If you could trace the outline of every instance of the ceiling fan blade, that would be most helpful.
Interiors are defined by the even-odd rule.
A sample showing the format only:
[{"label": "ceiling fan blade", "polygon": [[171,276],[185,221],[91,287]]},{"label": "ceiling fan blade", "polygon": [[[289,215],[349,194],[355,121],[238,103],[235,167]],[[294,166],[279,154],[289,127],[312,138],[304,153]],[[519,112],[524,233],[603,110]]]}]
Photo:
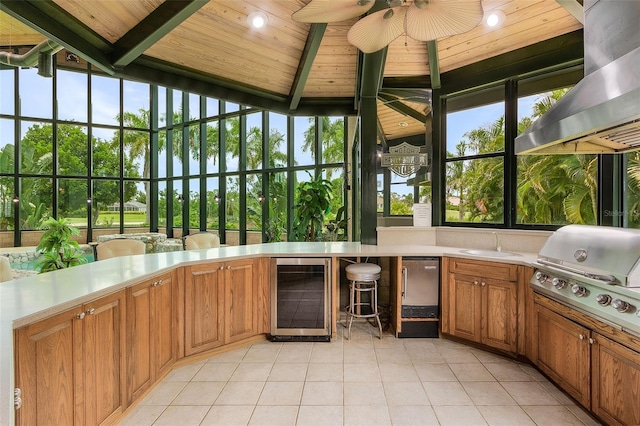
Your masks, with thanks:
[{"label": "ceiling fan blade", "polygon": [[463,33],[471,30],[481,22],[484,13],[482,7],[481,0],[431,0],[427,1],[415,1],[408,9],[405,24],[405,30],[408,36],[416,40],[427,41]]},{"label": "ceiling fan blade", "polygon": [[297,22],[314,23],[321,23],[338,22],[354,18],[363,15],[373,7],[375,0],[311,0],[307,5],[292,14],[292,19]]},{"label": "ceiling fan blade", "polygon": [[365,17],[361,19],[352,26],[348,32],[347,37],[348,41],[359,49],[364,53],[373,53],[383,48],[404,33],[404,22],[407,8],[401,6],[388,9],[381,10]]}]

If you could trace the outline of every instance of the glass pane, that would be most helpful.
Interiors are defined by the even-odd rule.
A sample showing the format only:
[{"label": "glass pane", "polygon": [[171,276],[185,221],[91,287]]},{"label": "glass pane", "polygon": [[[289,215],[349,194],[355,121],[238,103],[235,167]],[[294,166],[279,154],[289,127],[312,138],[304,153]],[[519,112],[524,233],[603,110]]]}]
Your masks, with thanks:
[{"label": "glass pane", "polygon": [[173,132],[167,132],[168,136],[172,134],[172,142],[173,158],[172,162],[173,172],[172,176],[183,176],[182,150],[183,145],[182,136],[182,127],[177,127],[179,128],[174,128]]},{"label": "glass pane", "polygon": [[315,119],[312,117],[294,117],[294,165],[310,165],[314,164],[315,154]]},{"label": "glass pane", "polygon": [[144,182],[136,181],[125,181],[124,185],[125,193],[124,199],[126,200],[124,204],[124,227],[148,227],[146,198],[144,194],[145,190],[145,186]]},{"label": "glass pane", "polygon": [[200,128],[198,124],[189,126],[189,150],[188,169],[189,175],[198,175],[200,172]]},{"label": "glass pane", "polygon": [[137,177],[150,178],[150,136],[148,132],[144,131],[139,131],[125,130],[123,136],[123,141],[125,157],[125,176],[130,177]]},{"label": "glass pane", "polygon": [[207,173],[217,173],[219,170],[219,138],[218,121],[213,121],[208,123],[207,124],[206,135],[207,151],[207,157],[206,161],[207,165],[206,170]]},{"label": "glass pane", "polygon": [[269,113],[269,123],[270,127],[269,132],[269,163],[268,167],[273,168],[286,167],[287,163],[287,117],[283,115],[275,113]]},{"label": "glass pane", "polygon": [[52,195],[53,187],[51,178],[22,178],[21,182],[20,207],[20,223],[21,229],[28,230],[32,230],[39,229],[45,219],[52,215]]},{"label": "glass pane", "polygon": [[247,115],[246,126],[247,131],[246,142],[247,170],[257,170],[262,168],[262,157],[263,153],[262,144],[262,113],[254,113]]},{"label": "glass pane", "polygon": [[[597,157],[593,155],[525,155],[517,157],[517,222],[531,224],[596,224],[597,212]],[[570,89],[565,88],[549,92],[525,97],[518,99],[518,108],[519,116],[518,129],[520,133],[527,128]]]},{"label": "glass pane", "polygon": [[173,108],[173,123],[178,124],[183,122],[182,111],[183,113],[182,98],[182,92],[178,90],[172,90]]},{"label": "glass pane", "polygon": [[[0,231],[2,231],[14,229],[14,204],[13,200],[15,195],[14,186],[14,181],[13,177],[5,176],[0,176]],[[4,149],[0,155],[4,156]]]},{"label": "glass pane", "polygon": [[503,201],[504,169],[502,157],[447,162],[446,179],[446,222],[480,222],[503,223]]},{"label": "glass pane", "polygon": [[120,223],[120,195],[121,193],[119,181],[113,180],[93,180],[92,211],[93,215],[92,219],[94,227],[103,228],[108,228],[119,227]]},{"label": "glass pane", "polygon": [[230,229],[239,230],[239,208],[240,204],[239,199],[239,178],[236,176],[228,176],[226,179],[226,193],[224,198],[226,211],[226,229]]},{"label": "glass pane", "polygon": [[200,179],[189,179],[189,228],[200,229]]},{"label": "glass pane", "polygon": [[158,162],[158,177],[161,178],[167,177],[167,157],[166,142],[167,132],[163,130],[164,131],[159,131],[158,138],[158,144],[159,148],[157,156]]},{"label": "glass pane", "polygon": [[56,73],[57,95],[58,118],[61,120],[81,122],[87,122],[88,106],[88,76],[84,73],[66,71],[58,69]]},{"label": "glass pane", "polygon": [[462,111],[447,114],[447,135],[447,157],[457,157],[478,154],[498,152],[504,152],[504,102],[499,102]]},{"label": "glass pane", "polygon": [[330,204],[330,209],[326,216],[325,221],[324,239],[330,241],[343,241],[347,239],[347,224],[344,206],[345,205],[344,194],[344,168],[328,168],[323,171],[323,177],[331,182],[332,188],[332,198]]},{"label": "glass pane", "polygon": [[264,200],[264,194],[262,194],[262,183],[261,174],[248,174],[246,180],[246,186],[247,190],[246,199],[247,219],[246,228],[249,231],[262,231],[262,208]]},{"label": "glass pane", "polygon": [[167,227],[167,186],[165,181],[158,181],[158,194],[159,198],[158,203],[158,223],[160,227]]},{"label": "glass pane", "polygon": [[167,88],[160,86],[158,89],[158,127],[161,128],[166,126],[167,120],[167,111],[166,113],[167,106],[166,102],[167,98],[166,99]]},{"label": "glass pane", "polygon": [[626,196],[624,200],[625,222],[623,226],[633,228],[640,228],[640,152],[634,152],[632,153],[626,154],[627,158],[626,189]]},{"label": "glass pane", "polygon": [[305,241],[305,236],[307,232],[308,223],[300,223],[297,205],[300,203],[299,192],[300,185],[304,182],[310,182],[313,178],[313,170],[305,171],[298,171],[294,172],[295,179],[294,183],[295,193],[293,217],[292,234],[289,239],[289,241]]},{"label": "glass pane", "polygon": [[377,176],[377,199],[376,203],[377,207],[377,213],[382,214],[384,211],[384,174],[382,173],[378,173]]},{"label": "glass pane", "polygon": [[286,241],[287,217],[287,172],[279,172],[277,173],[269,173],[268,177],[269,181],[269,221],[266,226],[267,242],[273,242]]},{"label": "glass pane", "polygon": [[226,102],[225,105],[225,111],[226,113],[235,112],[239,111],[239,105],[235,103],[230,102]]},{"label": "glass pane", "polygon": [[339,163],[344,161],[344,119],[341,117],[322,117],[322,163]]},{"label": "glass pane", "polygon": [[414,192],[414,188],[406,184],[408,178],[401,177],[392,172],[390,173],[391,181],[390,215],[413,215]]},{"label": "glass pane", "polygon": [[120,174],[120,156],[118,132],[110,129],[93,128],[92,148],[93,160],[93,167],[92,176],[109,177],[118,177]]},{"label": "glass pane", "polygon": [[239,171],[239,126],[240,122],[238,117],[225,120],[226,130],[225,148],[226,156],[226,172]]},{"label": "glass pane", "polygon": [[[59,123],[57,131],[58,174],[62,175],[75,176],[87,176],[88,168],[88,131],[86,127],[69,124],[63,124]],[[86,192],[84,197],[86,200]]]},{"label": "glass pane", "polygon": [[211,98],[206,98],[207,117],[213,117],[218,115],[219,113],[219,102],[217,99]]},{"label": "glass pane", "polygon": [[0,119],[0,174],[13,174],[15,170],[15,135],[14,120],[4,119]]},{"label": "glass pane", "polygon": [[200,109],[200,96],[190,93],[189,96],[189,114],[190,120],[197,120],[201,118]]},{"label": "glass pane", "polygon": [[15,89],[15,72],[13,68],[7,69],[0,69],[0,93],[4,94],[0,98],[0,114],[6,114],[13,115],[15,112],[14,87]]},{"label": "glass pane", "polygon": [[206,223],[207,221],[206,229],[219,229],[219,207],[220,203],[219,190],[218,178],[209,178],[206,180],[207,190],[206,198],[207,208],[207,216]]},{"label": "glass pane", "polygon": [[118,79],[94,75],[91,78],[92,89],[91,93],[92,115],[92,123],[112,125],[118,125],[120,98],[120,80]]},{"label": "glass pane", "polygon": [[24,174],[52,174],[53,170],[53,158],[52,154],[53,150],[52,125],[45,123],[25,122],[21,122],[22,130],[22,135],[20,143],[20,153],[21,157],[20,166],[20,172]]},{"label": "glass pane", "polygon": [[88,222],[87,199],[87,179],[58,179],[58,217],[66,218],[73,226],[80,227],[87,227]]},{"label": "glass pane", "polygon": [[150,89],[148,84],[123,80],[123,104],[124,126],[146,129],[150,128],[149,118],[150,104]]},{"label": "glass pane", "polygon": [[29,117],[44,118],[50,119],[53,118],[52,108],[53,98],[53,79],[39,76],[36,68],[20,69],[19,88],[21,115]]}]

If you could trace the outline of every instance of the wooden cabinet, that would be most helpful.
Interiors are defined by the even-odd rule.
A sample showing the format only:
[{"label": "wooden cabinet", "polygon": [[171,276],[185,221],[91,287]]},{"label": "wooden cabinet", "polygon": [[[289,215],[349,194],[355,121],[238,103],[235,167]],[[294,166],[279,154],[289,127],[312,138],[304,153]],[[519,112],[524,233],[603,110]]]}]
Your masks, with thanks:
[{"label": "wooden cabinet", "polygon": [[614,425],[640,425],[640,406],[638,402],[638,396],[640,380],[640,340],[538,294],[534,294],[534,338],[536,343],[533,348],[533,362],[559,386],[607,424]]},{"label": "wooden cabinet", "polygon": [[499,349],[515,353],[517,349],[518,299],[518,273],[516,265],[500,264],[453,258],[447,258],[443,261],[444,281],[442,299],[443,310],[447,318],[443,320],[442,331],[451,335]]},{"label": "wooden cabinet", "polygon": [[533,362],[557,384],[584,406],[588,407],[590,403],[590,330],[575,323],[536,303],[534,307],[534,333],[536,337],[536,345],[533,351]]},{"label": "wooden cabinet", "polygon": [[176,359],[176,349],[177,341],[175,310],[173,305],[174,297],[174,271],[150,279],[127,289],[127,314],[126,325],[127,347],[127,402],[130,403],[136,399],[160,377],[171,368]]},{"label": "wooden cabinet", "polygon": [[22,407],[16,411],[16,422],[20,425],[96,425],[109,423],[123,412],[126,405],[124,394],[124,353],[125,343],[124,316],[125,292],[121,291],[16,330],[15,356],[16,370],[15,384],[22,391]]},{"label": "wooden cabinet", "polygon": [[638,402],[640,387],[640,354],[597,333],[593,333],[593,344],[591,349],[592,359],[592,411],[609,425],[640,425],[640,406]]},{"label": "wooden cabinet", "polygon": [[256,276],[254,259],[235,261],[193,266],[185,268],[185,355],[188,356],[256,335],[259,331],[259,313],[262,309],[259,305],[259,294],[263,291],[260,281]]}]

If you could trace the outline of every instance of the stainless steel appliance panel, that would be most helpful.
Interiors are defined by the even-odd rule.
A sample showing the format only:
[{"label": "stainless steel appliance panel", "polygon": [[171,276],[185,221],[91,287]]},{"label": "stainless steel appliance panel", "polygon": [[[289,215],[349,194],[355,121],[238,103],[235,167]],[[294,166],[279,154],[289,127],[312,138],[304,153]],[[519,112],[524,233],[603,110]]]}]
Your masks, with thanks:
[{"label": "stainless steel appliance panel", "polygon": [[402,259],[403,272],[402,295],[402,305],[423,306],[437,306],[439,303],[439,288],[440,276],[439,267],[440,265],[439,258],[414,258],[406,257]]}]

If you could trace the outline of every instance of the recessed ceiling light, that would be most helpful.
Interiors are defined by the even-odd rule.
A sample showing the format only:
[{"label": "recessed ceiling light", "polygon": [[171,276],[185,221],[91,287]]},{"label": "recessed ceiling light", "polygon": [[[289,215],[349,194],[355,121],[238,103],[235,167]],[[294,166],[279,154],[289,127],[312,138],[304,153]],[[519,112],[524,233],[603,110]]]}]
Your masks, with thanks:
[{"label": "recessed ceiling light", "polygon": [[405,128],[403,127],[408,127],[408,123],[404,121],[402,121],[398,123],[399,126]]},{"label": "recessed ceiling light", "polygon": [[485,23],[488,27],[492,28],[496,27],[500,25],[504,22],[505,18],[505,13],[500,10],[496,10],[489,12],[485,17]]},{"label": "recessed ceiling light", "polygon": [[250,26],[256,29],[262,28],[266,26],[268,22],[268,16],[263,12],[259,11],[255,11],[248,14],[247,21]]}]

